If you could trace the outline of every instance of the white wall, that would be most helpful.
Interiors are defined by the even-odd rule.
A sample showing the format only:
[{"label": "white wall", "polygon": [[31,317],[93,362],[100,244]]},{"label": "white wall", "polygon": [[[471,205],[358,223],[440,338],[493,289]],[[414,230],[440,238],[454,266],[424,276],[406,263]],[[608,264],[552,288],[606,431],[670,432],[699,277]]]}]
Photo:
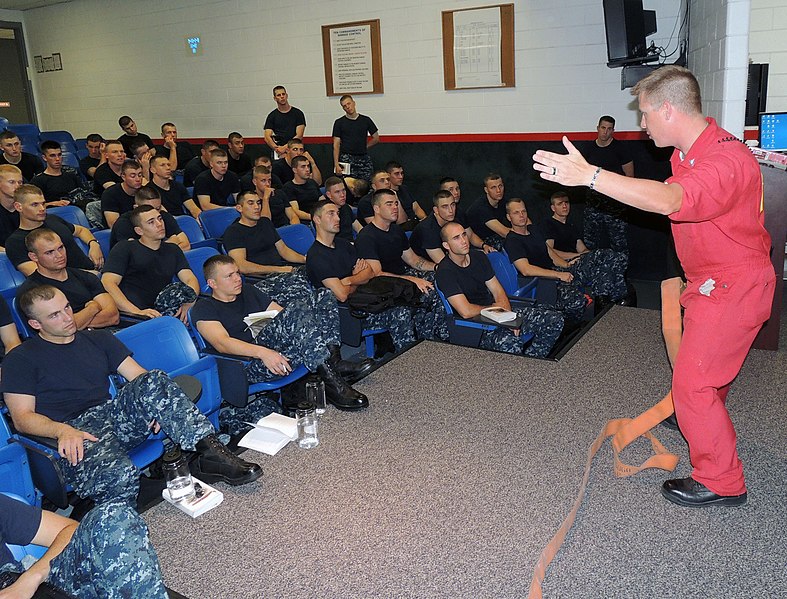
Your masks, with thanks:
[{"label": "white wall", "polygon": [[769,64],[767,103],[767,111],[787,111],[787,0],[751,0],[751,11],[749,47],[749,55],[752,62]]},{"label": "white wall", "polygon": [[703,107],[707,115],[716,118],[720,125],[735,135],[743,138],[745,110],[745,102],[748,74],[748,40],[750,0],[692,0],[690,15],[690,40],[689,67],[698,78],[703,98]]},{"label": "white wall", "polygon": [[[78,0],[25,12],[28,35],[33,54],[61,53],[64,71],[37,76],[39,116],[43,128],[68,129],[80,136],[94,131],[118,135],[117,117],[127,113],[134,117],[142,131],[155,135],[161,122],[173,119],[183,137],[222,136],[235,129],[249,137],[260,135],[264,117],[273,107],[271,91],[274,84],[285,84],[293,104],[305,110],[308,120],[307,135],[330,135],[332,121],[342,114],[336,98],[325,97],[320,25],[380,18],[385,94],[357,97],[359,111],[372,115],[384,134],[592,131],[599,115],[608,113],[618,117],[618,130],[638,130],[635,108],[628,90],[620,91],[620,69],[607,69],[602,0],[532,0],[515,2],[516,89],[445,91],[442,83],[441,10],[482,5],[478,0],[312,0],[297,2],[290,0],[166,0]],[[645,0],[646,8],[656,9],[660,21],[656,44],[665,43],[677,19],[680,0]],[[197,34],[203,39],[204,56],[188,56],[183,37]]]}]

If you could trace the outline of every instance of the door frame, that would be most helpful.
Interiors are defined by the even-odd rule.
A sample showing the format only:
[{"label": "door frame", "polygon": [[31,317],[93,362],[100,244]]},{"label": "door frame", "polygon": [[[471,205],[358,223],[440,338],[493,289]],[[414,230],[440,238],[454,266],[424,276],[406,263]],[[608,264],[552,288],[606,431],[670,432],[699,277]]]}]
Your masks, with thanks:
[{"label": "door frame", "polygon": [[29,63],[24,36],[23,26],[21,22],[7,21],[0,20],[0,28],[5,29],[12,29],[14,32],[14,38],[18,47],[18,55],[20,58],[20,64],[25,82],[25,98],[29,114],[31,115],[31,123],[38,124],[36,109],[33,93],[33,86],[29,76]]}]

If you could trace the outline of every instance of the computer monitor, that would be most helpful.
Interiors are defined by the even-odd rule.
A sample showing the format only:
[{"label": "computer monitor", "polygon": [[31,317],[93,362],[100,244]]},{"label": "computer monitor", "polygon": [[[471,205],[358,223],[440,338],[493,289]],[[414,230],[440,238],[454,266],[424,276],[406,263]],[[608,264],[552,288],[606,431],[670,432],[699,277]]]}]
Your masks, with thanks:
[{"label": "computer monitor", "polygon": [[611,68],[632,64],[642,64],[658,60],[658,54],[649,52],[646,37],[656,32],[656,12],[651,10],[643,10],[643,0],[603,0],[603,8],[608,57],[607,66]]},{"label": "computer monitor", "polygon": [[768,151],[787,151],[787,112],[766,112],[759,115],[759,145],[761,149]]}]

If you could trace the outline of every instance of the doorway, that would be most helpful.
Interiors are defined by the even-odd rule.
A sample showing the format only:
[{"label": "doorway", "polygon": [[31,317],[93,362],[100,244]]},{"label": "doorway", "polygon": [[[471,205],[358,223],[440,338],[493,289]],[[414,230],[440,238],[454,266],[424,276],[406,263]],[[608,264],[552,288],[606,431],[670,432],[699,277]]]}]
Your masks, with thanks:
[{"label": "doorway", "polygon": [[11,123],[36,123],[36,118],[32,93],[32,85],[27,76],[27,68],[28,64],[22,28],[21,23],[0,21],[0,117],[4,117]]}]

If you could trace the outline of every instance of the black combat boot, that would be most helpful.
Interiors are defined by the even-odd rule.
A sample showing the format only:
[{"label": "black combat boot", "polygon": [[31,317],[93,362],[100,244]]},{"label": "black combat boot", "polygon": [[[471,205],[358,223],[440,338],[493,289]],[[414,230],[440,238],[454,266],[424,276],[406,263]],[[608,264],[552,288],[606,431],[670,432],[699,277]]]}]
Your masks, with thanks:
[{"label": "black combat boot", "polygon": [[258,479],[263,473],[261,467],[257,464],[244,461],[233,453],[218,439],[216,435],[212,434],[199,441],[196,445],[196,450],[199,454],[192,466],[195,476],[204,482],[212,483],[221,481],[234,486],[242,485]]},{"label": "black combat boot", "polygon": [[374,365],[374,360],[371,358],[364,358],[363,360],[356,362],[342,359],[341,354],[341,347],[338,345],[328,345],[330,355],[327,360],[331,367],[339,373],[343,377],[353,382],[357,381],[370,371]]},{"label": "black combat boot", "polygon": [[317,373],[324,380],[326,392],[326,397],[329,402],[340,410],[345,410],[349,411],[362,409],[368,407],[369,402],[366,396],[352,388],[327,361],[318,367]]}]

